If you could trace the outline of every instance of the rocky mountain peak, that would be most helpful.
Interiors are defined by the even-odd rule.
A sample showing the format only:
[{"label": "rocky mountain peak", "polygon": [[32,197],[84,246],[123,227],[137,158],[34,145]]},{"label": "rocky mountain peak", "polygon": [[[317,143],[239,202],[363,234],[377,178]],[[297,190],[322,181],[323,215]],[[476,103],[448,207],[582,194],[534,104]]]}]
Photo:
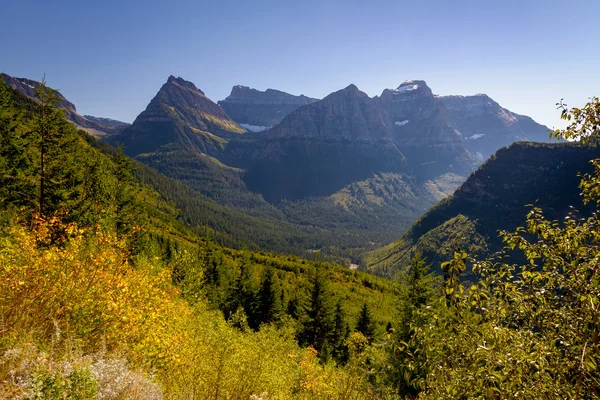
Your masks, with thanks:
[{"label": "rocky mountain peak", "polygon": [[196,91],[205,96],[205,93],[196,87],[194,83],[187,81],[180,77],[176,77],[172,75],[170,75],[167,81],[167,85],[175,85],[192,90]]},{"label": "rocky mountain peak", "polygon": [[332,93],[323,99],[324,102],[338,101],[342,99],[359,99],[366,100],[371,98],[365,93],[361,91],[356,85],[351,84],[344,88]]}]

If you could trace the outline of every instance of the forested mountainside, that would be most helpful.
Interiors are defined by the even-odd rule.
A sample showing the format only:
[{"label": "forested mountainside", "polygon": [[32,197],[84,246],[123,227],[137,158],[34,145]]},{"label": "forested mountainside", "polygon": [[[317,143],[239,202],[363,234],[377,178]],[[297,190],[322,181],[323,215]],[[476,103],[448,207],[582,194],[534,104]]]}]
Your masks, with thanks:
[{"label": "forested mountainside", "polygon": [[[192,83],[171,76],[132,126],[93,117],[86,119],[77,114],[73,105],[61,96],[61,106],[67,110],[67,116],[79,126],[85,125],[82,119],[94,124],[102,124],[112,134],[104,139],[114,145],[123,145],[127,154],[179,182],[158,180],[168,186],[171,199],[187,211],[185,219],[217,231],[227,245],[238,246],[245,242],[248,246],[312,257],[317,250],[329,260],[357,263],[360,254],[391,242],[406,230],[425,211],[459,186],[476,162],[461,145],[468,142],[455,128],[454,121],[465,121],[466,126],[494,127],[497,110],[449,115],[443,98],[435,97],[424,81],[407,81],[394,90],[385,90],[380,97],[370,98],[353,85],[320,101],[272,90],[261,92],[236,85],[226,100],[217,105]],[[281,115],[280,123],[270,130],[256,133],[236,123],[225,112],[241,111],[246,122],[259,115]],[[4,76],[14,88],[33,99],[35,82]],[[505,134],[497,129],[487,137]]]},{"label": "forested mountainside", "polygon": [[499,251],[503,245],[499,230],[511,231],[524,224],[528,204],[544,209],[547,219],[562,220],[571,210],[570,206],[577,208],[584,215],[589,215],[592,210],[581,203],[579,174],[591,173],[593,167],[589,161],[600,156],[600,149],[572,143],[552,144],[521,142],[500,150],[470,176],[454,193],[437,204],[415,222],[413,226],[390,245],[365,254],[363,261],[368,270],[381,275],[392,276],[408,265],[415,253],[421,253],[436,266],[447,259],[457,246],[467,249],[472,255],[487,256]]},{"label": "forested mountainside", "polygon": [[[119,133],[123,128],[130,124],[122,123],[116,124],[91,118],[84,117],[77,113],[75,105],[69,101],[57,91],[59,99],[58,107],[65,109],[66,117],[78,127],[90,134],[99,137]],[[36,94],[35,89],[39,82],[29,79],[12,77],[4,73],[0,73],[3,82],[8,85],[11,89],[15,90],[21,94],[34,101],[39,102]]]}]

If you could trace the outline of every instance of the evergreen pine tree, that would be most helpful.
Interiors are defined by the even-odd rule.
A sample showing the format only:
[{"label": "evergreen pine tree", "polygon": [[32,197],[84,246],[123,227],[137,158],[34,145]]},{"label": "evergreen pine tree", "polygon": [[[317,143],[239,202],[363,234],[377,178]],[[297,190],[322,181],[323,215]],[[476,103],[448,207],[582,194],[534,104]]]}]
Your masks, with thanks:
[{"label": "evergreen pine tree", "polygon": [[44,78],[36,89],[36,95],[40,102],[39,110],[34,121],[34,130],[37,140],[39,162],[38,163],[38,211],[40,215],[47,215],[57,210],[59,206],[67,207],[70,200],[79,197],[73,191],[74,187],[81,183],[81,170],[77,174],[74,169],[75,165],[73,160],[75,133],[73,127],[65,121],[64,112],[58,108],[59,99],[56,91],[46,86]]},{"label": "evergreen pine tree", "polygon": [[240,309],[243,311],[248,321],[248,324],[253,325],[254,316],[253,303],[254,291],[251,280],[250,267],[248,263],[245,261],[240,264],[240,271],[233,283],[230,287],[222,309],[226,319],[228,319]]},{"label": "evergreen pine tree", "polygon": [[279,319],[281,317],[282,309],[279,292],[274,274],[272,268],[266,268],[262,282],[257,295],[257,319],[258,325],[263,324],[267,324]]},{"label": "evergreen pine tree", "polygon": [[0,78],[0,206],[4,209],[12,205],[32,212],[35,207],[37,186],[33,180],[27,178],[33,175],[33,164],[30,152],[28,152],[29,143],[27,139],[27,130],[23,120],[23,112],[17,109],[11,92],[7,85]]},{"label": "evergreen pine tree", "polygon": [[346,321],[346,317],[340,299],[336,306],[334,317],[332,334],[331,335],[330,341],[332,345],[332,354],[335,360],[340,363],[344,363],[347,362],[349,357],[348,348],[344,343],[345,339],[348,337],[349,333],[348,325]]},{"label": "evergreen pine tree", "polygon": [[312,291],[311,302],[306,323],[301,336],[301,342],[305,345],[312,345],[316,350],[321,351],[324,346],[329,347],[329,340],[330,333],[333,329],[333,311],[331,305],[331,297],[326,291],[324,275],[319,274],[315,278]]},{"label": "evergreen pine tree", "polygon": [[356,331],[362,333],[369,341],[369,342],[373,340],[375,333],[375,326],[371,312],[368,307],[368,305],[364,302],[356,327]]}]

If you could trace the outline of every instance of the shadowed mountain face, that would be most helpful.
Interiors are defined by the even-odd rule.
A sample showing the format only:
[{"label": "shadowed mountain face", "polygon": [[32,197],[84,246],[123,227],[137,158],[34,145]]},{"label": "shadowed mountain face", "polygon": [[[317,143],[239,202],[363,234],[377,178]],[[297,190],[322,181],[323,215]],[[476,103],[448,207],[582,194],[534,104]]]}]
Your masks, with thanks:
[{"label": "shadowed mountain face", "polygon": [[251,152],[239,151],[252,159],[244,161],[248,168],[245,179],[250,189],[260,192],[269,201],[278,201],[284,199],[296,200],[308,197],[331,195],[351,183],[365,179],[377,172],[400,172],[406,169],[405,157],[392,142],[387,116],[376,103],[354,85],[329,95],[321,101],[299,108],[283,120],[280,124],[265,132],[253,144],[244,144]]},{"label": "shadowed mountain face", "polygon": [[399,271],[406,271],[415,252],[420,250],[437,269],[440,262],[446,260],[447,256],[444,252],[458,245],[473,254],[486,255],[500,250],[502,245],[497,230],[512,230],[525,224],[526,205],[535,203],[542,208],[548,220],[561,219],[566,216],[571,206],[578,207],[583,214],[591,211],[581,204],[578,173],[591,172],[592,166],[589,160],[600,157],[600,150],[575,144],[549,144],[522,142],[500,150],[467,179],[452,196],[446,198],[427,212],[404,234],[391,244],[365,255],[364,262],[371,272],[392,277]]},{"label": "shadowed mountain face", "polygon": [[485,94],[479,94],[471,96],[444,96],[440,98],[446,106],[452,125],[462,133],[464,147],[478,157],[479,161],[483,161],[500,148],[519,141],[549,142],[549,128],[537,123],[529,117],[514,113],[504,108]]},{"label": "shadowed mountain face", "polygon": [[268,89],[264,92],[241,85],[237,85],[232,88],[231,94],[225,99],[217,102],[231,118],[249,130],[254,131],[259,131],[267,129],[281,122],[282,119],[301,106],[314,103],[319,100],[302,95],[296,96],[278,90]]},{"label": "shadowed mountain face", "polygon": [[236,154],[244,154],[246,158],[241,165],[248,169],[244,179],[250,188],[261,193],[270,201],[330,195],[351,183],[365,179],[377,172],[406,173],[416,178],[418,182],[435,179],[445,173],[466,174],[472,170],[474,161],[462,146],[459,133],[452,127],[442,102],[433,96],[424,81],[408,81],[394,91],[386,90],[380,98],[371,98],[354,85],[329,95],[321,101],[301,107],[282,120],[280,124],[261,134],[253,144],[243,144],[253,150],[245,152],[232,142]]},{"label": "shadowed mountain face", "polygon": [[462,145],[460,132],[453,127],[443,102],[433,95],[431,90],[424,81],[410,80],[403,83],[395,90],[386,89],[377,100],[389,117],[391,134],[395,143],[402,152],[406,154],[411,170],[415,176],[422,180],[431,179],[446,172],[452,172],[465,175],[472,171],[473,161]]},{"label": "shadowed mountain face", "polygon": [[[75,105],[69,101],[61,94],[57,92],[59,99],[58,106],[64,110],[68,120],[72,122],[80,128],[95,136],[99,137],[116,134],[122,131],[129,124],[123,123],[119,125],[111,124],[105,124],[97,120],[87,118],[78,114]],[[26,97],[35,101],[39,101],[36,94],[36,89],[40,84],[40,82],[28,79],[12,77],[6,74],[0,74],[3,80],[11,89],[15,90]]]}]

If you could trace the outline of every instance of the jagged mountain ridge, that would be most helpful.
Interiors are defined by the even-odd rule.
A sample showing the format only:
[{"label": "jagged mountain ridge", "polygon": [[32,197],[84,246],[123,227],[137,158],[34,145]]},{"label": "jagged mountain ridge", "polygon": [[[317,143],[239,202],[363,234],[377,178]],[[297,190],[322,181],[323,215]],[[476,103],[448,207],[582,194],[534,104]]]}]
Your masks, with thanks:
[{"label": "jagged mountain ridge", "polygon": [[302,105],[310,104],[320,100],[302,95],[298,96],[292,95],[278,90],[270,89],[263,91],[236,84],[232,89],[231,93],[226,99],[217,102],[233,120],[250,130],[257,131],[267,129],[281,122],[281,120]]},{"label": "jagged mountain ridge", "polygon": [[530,117],[514,113],[502,107],[495,101],[485,94],[478,94],[470,96],[441,96],[440,98],[446,106],[452,125],[462,133],[464,146],[482,161],[486,160],[490,156],[498,149],[519,141],[549,142],[549,128],[534,121]]},{"label": "jagged mountain ridge", "polygon": [[[58,107],[64,109],[67,119],[72,122],[80,128],[97,137],[116,134],[120,133],[128,124],[121,125],[107,124],[97,120],[87,118],[78,114],[75,105],[68,100],[59,92],[57,92],[59,99]],[[12,89],[15,90],[24,96],[34,101],[39,102],[36,93],[36,89],[40,82],[24,78],[16,78],[3,73],[0,73],[4,82]]]},{"label": "jagged mountain ridge", "polygon": [[476,171],[450,196],[443,200],[418,219],[409,230],[389,245],[366,254],[363,258],[363,263],[369,271],[390,277],[409,267],[412,256],[418,251],[423,253],[439,272],[439,263],[449,257],[443,252],[452,250],[458,245],[474,255],[488,255],[500,250],[502,245],[497,230],[511,230],[524,225],[528,204],[535,204],[542,208],[548,220],[561,219],[569,212],[571,206],[576,206],[583,213],[591,211],[581,204],[578,173],[588,173],[593,169],[589,160],[600,157],[600,149],[573,143],[541,143],[519,142],[500,150]]}]

